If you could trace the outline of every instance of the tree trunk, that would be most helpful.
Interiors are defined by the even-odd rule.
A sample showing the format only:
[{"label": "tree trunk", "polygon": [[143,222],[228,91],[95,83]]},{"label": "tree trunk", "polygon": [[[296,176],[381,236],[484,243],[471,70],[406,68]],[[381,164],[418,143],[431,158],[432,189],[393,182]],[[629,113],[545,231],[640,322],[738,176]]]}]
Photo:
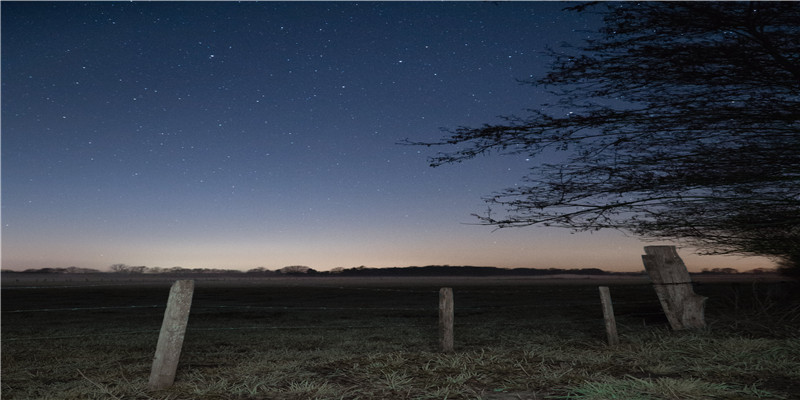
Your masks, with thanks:
[{"label": "tree trunk", "polygon": [[645,267],[649,275],[664,311],[673,330],[694,329],[705,328],[704,313],[705,302],[707,298],[694,293],[689,275],[686,266],[678,255],[675,246],[644,246],[645,255],[641,256]]}]

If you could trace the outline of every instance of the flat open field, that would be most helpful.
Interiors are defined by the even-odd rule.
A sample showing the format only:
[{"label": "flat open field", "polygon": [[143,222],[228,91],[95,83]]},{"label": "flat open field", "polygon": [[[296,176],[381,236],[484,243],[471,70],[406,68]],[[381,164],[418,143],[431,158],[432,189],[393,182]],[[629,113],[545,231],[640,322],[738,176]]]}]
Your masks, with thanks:
[{"label": "flat open field", "polygon": [[[2,399],[542,399],[546,398],[621,399],[749,398],[800,399],[800,320],[796,288],[782,282],[710,282],[696,278],[695,292],[709,297],[706,312],[709,329],[696,332],[671,332],[652,288],[644,277],[394,278],[197,277],[192,309],[175,384],[168,391],[148,392],[147,382],[170,286],[175,277],[155,276],[76,275],[62,276],[16,274],[2,277]],[[441,287],[453,287],[455,302],[455,352],[443,355],[438,348],[438,292]],[[619,346],[607,346],[597,286],[610,286],[621,342]]]}]

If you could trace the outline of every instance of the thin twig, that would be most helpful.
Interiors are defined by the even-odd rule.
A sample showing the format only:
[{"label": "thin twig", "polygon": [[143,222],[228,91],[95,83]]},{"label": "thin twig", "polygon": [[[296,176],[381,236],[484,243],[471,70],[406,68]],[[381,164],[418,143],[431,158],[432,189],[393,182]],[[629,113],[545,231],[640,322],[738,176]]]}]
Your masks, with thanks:
[{"label": "thin twig", "polygon": [[121,400],[121,398],[114,395],[104,386],[98,383],[93,381],[86,376],[80,369],[77,369],[78,373],[85,379],[97,387],[103,392],[117,400]]},{"label": "thin twig", "polygon": [[124,373],[123,367],[120,362],[117,362],[118,365],[120,369],[120,373],[123,380],[129,385],[131,385],[130,381],[127,379]]}]

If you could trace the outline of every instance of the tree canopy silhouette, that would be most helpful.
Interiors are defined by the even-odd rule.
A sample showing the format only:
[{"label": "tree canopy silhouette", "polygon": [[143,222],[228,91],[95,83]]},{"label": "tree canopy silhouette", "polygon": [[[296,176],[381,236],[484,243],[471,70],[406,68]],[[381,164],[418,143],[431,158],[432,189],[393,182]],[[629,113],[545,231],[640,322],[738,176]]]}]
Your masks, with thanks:
[{"label": "tree canopy silhouette", "polygon": [[432,166],[459,162],[488,153],[532,157],[555,151],[564,153],[563,162],[537,164],[523,179],[522,184],[487,196],[491,211],[477,217],[486,224],[504,227],[539,225],[568,227],[576,230],[619,229],[645,238],[679,240],[709,253],[771,256],[794,270],[800,269],[800,23],[800,2],[627,2],[571,7],[574,12],[603,12],[605,23],[598,36],[577,47],[549,51],[553,61],[547,75],[527,82],[543,88],[560,99],[554,104],[542,104],[524,116],[504,116],[501,123],[447,130],[442,141],[413,144],[451,146],[455,150],[442,152],[431,159]]}]

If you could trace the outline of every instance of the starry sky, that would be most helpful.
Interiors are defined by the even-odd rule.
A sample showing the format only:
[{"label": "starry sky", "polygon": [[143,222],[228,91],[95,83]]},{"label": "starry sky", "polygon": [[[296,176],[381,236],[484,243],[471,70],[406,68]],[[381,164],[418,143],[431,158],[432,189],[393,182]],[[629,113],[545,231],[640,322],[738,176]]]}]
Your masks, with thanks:
[{"label": "starry sky", "polygon": [[[541,52],[565,42],[577,44],[600,26],[600,16],[563,11],[566,4],[551,2],[476,3],[344,2],[198,2],[60,3],[3,1],[2,6],[2,268],[14,269],[74,266],[103,269],[114,263],[165,267],[246,269],[306,265],[319,270],[355,266],[383,267],[436,264],[550,268],[599,268],[622,271],[640,271],[643,241],[614,232],[578,233],[556,228],[504,229],[479,226],[470,214],[485,212],[482,196],[515,184],[540,159],[485,157],[465,163],[430,169],[427,160],[437,149],[396,144],[405,138],[432,141],[442,136],[441,129],[495,122],[499,115],[519,114],[549,100],[545,91],[517,81],[543,75],[550,60]],[[712,267],[756,268],[772,266],[765,258],[699,257],[686,248],[680,251],[690,270]]]}]

